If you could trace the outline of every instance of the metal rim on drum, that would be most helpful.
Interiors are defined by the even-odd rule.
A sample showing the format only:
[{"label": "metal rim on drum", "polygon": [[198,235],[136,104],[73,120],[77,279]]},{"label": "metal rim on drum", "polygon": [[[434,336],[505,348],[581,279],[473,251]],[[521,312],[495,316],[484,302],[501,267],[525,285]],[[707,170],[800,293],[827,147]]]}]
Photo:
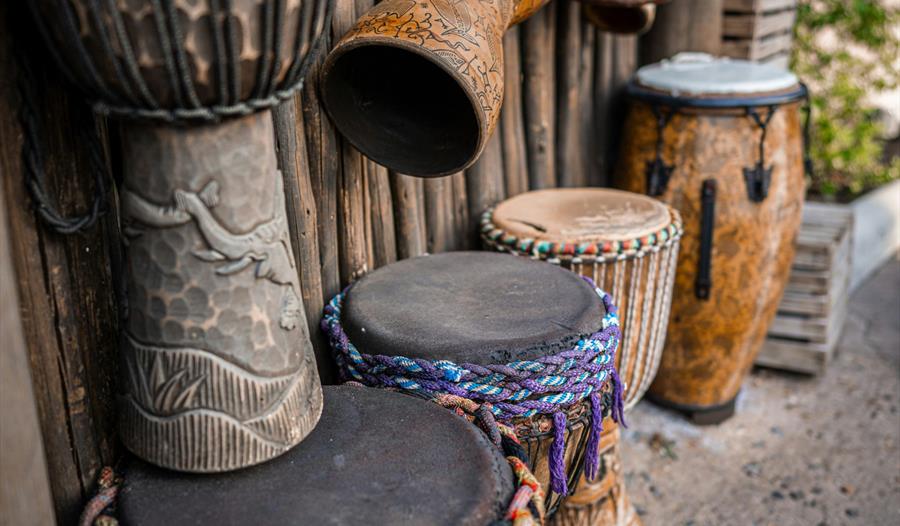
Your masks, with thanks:
[{"label": "metal rim on drum", "polygon": [[[609,290],[615,304],[619,306],[625,305],[625,311],[620,313],[622,321],[622,339],[619,352],[620,362],[618,369],[624,384],[624,402],[626,411],[634,406],[649,388],[661,359],[670,307],[678,254],[678,243],[683,232],[680,214],[672,207],[663,204],[671,219],[664,228],[633,239],[607,241],[601,240],[577,243],[565,243],[518,236],[499,227],[494,222],[495,206],[482,213],[481,224],[482,241],[487,248],[542,260],[568,268],[577,274],[583,274],[585,264],[593,266],[591,278],[603,288],[609,278],[613,283]],[[631,322],[637,315],[641,325],[636,331]],[[643,279],[645,271],[647,280],[642,290],[638,291],[638,284]],[[639,312],[635,299],[640,291],[642,300]],[[630,271],[630,284],[626,287],[624,281]],[[613,265],[612,274],[607,275],[609,263]],[[623,267],[633,262],[631,269]]]}]

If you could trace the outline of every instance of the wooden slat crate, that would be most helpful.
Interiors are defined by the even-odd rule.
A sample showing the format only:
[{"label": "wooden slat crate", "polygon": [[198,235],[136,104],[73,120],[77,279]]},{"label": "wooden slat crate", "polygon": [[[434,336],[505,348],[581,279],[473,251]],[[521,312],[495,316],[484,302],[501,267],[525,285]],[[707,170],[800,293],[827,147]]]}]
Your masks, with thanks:
[{"label": "wooden slat crate", "polygon": [[803,223],[797,239],[795,257],[787,286],[776,316],[769,328],[767,339],[755,363],[763,366],[814,374],[822,372],[834,352],[847,312],[849,286],[852,225],[852,212],[844,207],[811,203],[807,203],[804,210]]},{"label": "wooden slat crate", "polygon": [[792,29],[796,14],[796,0],[725,0],[723,7],[722,54],[725,56],[783,65],[792,45]]}]

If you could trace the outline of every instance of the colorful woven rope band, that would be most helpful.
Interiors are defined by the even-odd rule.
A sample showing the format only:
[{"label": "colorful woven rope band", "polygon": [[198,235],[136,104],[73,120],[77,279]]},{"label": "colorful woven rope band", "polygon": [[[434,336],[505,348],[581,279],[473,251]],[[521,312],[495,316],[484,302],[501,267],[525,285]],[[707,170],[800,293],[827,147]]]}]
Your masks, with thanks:
[{"label": "colorful woven rope band", "polygon": [[386,387],[430,397],[446,394],[454,395],[487,405],[497,420],[505,423],[538,415],[552,415],[554,424],[554,441],[550,449],[551,487],[560,496],[568,493],[564,462],[566,418],[565,409],[588,398],[591,403],[591,426],[585,458],[585,472],[590,480],[596,476],[599,461],[597,450],[602,429],[603,410],[601,392],[611,385],[613,401],[610,413],[614,420],[624,425],[621,381],[615,368],[615,353],[620,337],[617,309],[608,295],[595,286],[589,278],[583,278],[592,286],[604,304],[606,312],[598,332],[578,341],[572,349],[533,360],[521,360],[502,365],[457,364],[448,360],[430,360],[362,353],[349,339],[341,324],[341,311],[348,289],[334,297],[326,307],[321,326],[328,337],[342,380],[359,382],[372,387]]},{"label": "colorful woven rope band", "polygon": [[642,252],[667,245],[680,238],[683,233],[683,228],[680,214],[676,210],[668,208],[673,222],[660,230],[637,238],[626,240],[605,241],[601,240],[588,242],[575,243],[557,242],[526,237],[518,237],[495,225],[493,221],[494,208],[490,208],[482,214],[480,221],[481,237],[486,244],[502,251],[529,254],[543,259],[562,258],[578,258],[604,260],[622,257],[636,256]]}]

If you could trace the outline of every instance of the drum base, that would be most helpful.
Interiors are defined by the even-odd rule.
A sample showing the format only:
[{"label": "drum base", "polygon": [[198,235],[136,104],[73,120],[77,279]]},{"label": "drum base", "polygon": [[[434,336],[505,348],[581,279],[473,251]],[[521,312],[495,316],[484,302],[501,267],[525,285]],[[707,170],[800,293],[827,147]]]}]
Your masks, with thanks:
[{"label": "drum base", "polygon": [[735,408],[736,396],[729,401],[723,404],[712,406],[698,406],[673,402],[664,399],[654,395],[649,391],[645,396],[646,399],[659,406],[682,414],[694,424],[699,426],[714,425],[724,422],[733,416],[735,412]]}]

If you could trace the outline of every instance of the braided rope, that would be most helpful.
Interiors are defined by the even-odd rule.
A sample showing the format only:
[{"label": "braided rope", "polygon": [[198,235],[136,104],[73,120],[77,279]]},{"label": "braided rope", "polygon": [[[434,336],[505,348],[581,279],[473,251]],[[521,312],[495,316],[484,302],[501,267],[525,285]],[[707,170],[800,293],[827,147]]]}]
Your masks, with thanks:
[{"label": "braided rope", "polygon": [[[503,423],[539,415],[554,415],[554,442],[550,449],[551,487],[560,496],[568,493],[564,463],[566,415],[563,410],[587,398],[591,398],[593,419],[590,434],[599,433],[603,413],[600,398],[592,395],[611,385],[613,391],[612,418],[624,426],[623,389],[614,364],[615,353],[620,337],[617,309],[609,296],[584,277],[601,299],[606,311],[599,331],[577,342],[573,349],[531,360],[521,360],[502,365],[457,364],[448,360],[430,360],[362,353],[349,339],[340,322],[341,312],[349,287],[334,297],[325,307],[321,327],[328,337],[342,380],[358,382],[372,387],[393,388],[427,397],[448,394],[487,404],[494,417]],[[585,454],[586,474],[597,473],[597,454]]]}]

